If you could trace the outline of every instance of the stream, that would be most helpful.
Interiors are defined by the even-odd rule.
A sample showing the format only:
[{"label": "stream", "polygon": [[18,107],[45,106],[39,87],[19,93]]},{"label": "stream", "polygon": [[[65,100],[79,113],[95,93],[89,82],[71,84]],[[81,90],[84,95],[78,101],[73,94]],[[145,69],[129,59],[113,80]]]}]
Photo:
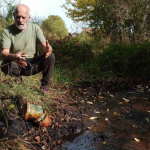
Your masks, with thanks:
[{"label": "stream", "polygon": [[86,88],[82,91],[83,95],[77,98],[79,105],[79,109],[81,109],[82,116],[82,120],[85,126],[83,132],[72,140],[73,139],[66,141],[61,145],[54,149],[57,150],[114,150],[150,150],[150,94],[144,92],[142,86],[134,88],[130,89],[131,88],[121,90],[111,89],[106,90],[101,92],[91,87]]}]

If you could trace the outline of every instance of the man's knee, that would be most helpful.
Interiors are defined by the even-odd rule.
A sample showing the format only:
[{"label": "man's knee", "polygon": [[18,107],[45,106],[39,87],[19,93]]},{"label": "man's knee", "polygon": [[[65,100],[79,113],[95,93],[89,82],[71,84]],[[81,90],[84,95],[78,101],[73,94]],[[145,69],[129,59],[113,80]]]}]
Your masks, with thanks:
[{"label": "man's knee", "polygon": [[52,53],[47,57],[47,61],[51,64],[53,64],[55,61],[55,57],[54,53]]}]

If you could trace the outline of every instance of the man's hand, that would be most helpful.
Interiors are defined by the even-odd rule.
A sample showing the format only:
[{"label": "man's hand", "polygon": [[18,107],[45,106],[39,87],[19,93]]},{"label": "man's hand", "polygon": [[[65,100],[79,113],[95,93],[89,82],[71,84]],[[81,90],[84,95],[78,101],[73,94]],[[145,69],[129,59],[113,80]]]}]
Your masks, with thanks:
[{"label": "man's hand", "polygon": [[26,67],[27,65],[27,63],[21,60],[25,60],[25,58],[21,56],[27,53],[25,52],[21,52],[23,53],[19,53],[15,55],[15,62],[19,65]]},{"label": "man's hand", "polygon": [[41,47],[41,48],[45,54],[45,58],[46,58],[51,54],[52,50],[52,48],[49,43],[47,39],[46,42],[40,45]]},{"label": "man's hand", "polygon": [[46,41],[46,49],[47,51],[45,57],[46,58],[51,54],[52,50],[51,46],[49,44],[47,39]]}]

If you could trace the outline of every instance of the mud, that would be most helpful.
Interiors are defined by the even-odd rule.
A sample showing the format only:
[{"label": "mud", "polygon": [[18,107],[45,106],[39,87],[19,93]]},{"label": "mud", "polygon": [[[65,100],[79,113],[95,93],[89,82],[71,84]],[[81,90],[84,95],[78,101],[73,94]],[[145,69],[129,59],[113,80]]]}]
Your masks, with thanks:
[{"label": "mud", "polygon": [[[28,145],[30,149],[41,149],[66,150],[133,150],[150,150],[150,95],[149,90],[145,91],[142,85],[138,86],[122,88],[111,87],[107,88],[101,88],[100,85],[94,85],[90,84],[92,85],[87,85],[71,88],[66,93],[61,99],[55,99],[53,107],[58,112],[51,114],[51,118],[53,122],[52,126],[45,128],[39,127],[31,122],[25,122],[18,114],[17,107],[9,112],[8,118],[9,118],[8,127],[7,131],[3,128],[6,124],[1,118],[0,124],[0,128],[4,130],[0,135],[0,139],[7,138],[7,140],[18,138],[21,138],[33,144],[32,145]],[[38,135],[40,137],[40,141],[35,140]]]}]

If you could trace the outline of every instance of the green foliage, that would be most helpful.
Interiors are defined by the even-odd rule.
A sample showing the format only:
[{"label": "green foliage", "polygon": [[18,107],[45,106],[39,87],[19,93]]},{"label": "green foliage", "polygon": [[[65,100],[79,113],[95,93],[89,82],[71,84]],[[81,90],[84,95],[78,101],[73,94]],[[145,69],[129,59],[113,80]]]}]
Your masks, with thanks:
[{"label": "green foliage", "polygon": [[85,41],[81,42],[77,39],[73,37],[66,37],[66,38],[54,41],[49,40],[51,45],[52,45],[55,54],[57,59],[56,58],[56,63],[63,66],[69,66],[73,67],[78,65],[82,63],[89,62],[93,59],[93,54],[91,50],[91,45]]},{"label": "green foliage", "polygon": [[61,39],[65,37],[66,36],[68,36],[68,31],[63,20],[62,21],[61,17],[53,15],[50,16],[42,22],[42,23],[41,27],[43,31],[45,36],[47,37],[45,38],[52,38],[50,37],[57,39]]},{"label": "green foliage", "polygon": [[148,22],[150,16],[149,13],[149,9],[150,1],[148,0],[143,0],[141,3],[141,0],[93,0],[89,1],[81,0],[66,0],[66,4],[62,5],[66,10],[67,15],[70,17],[75,21],[83,21],[88,22],[89,26],[90,27],[98,29],[97,32],[101,35],[100,38],[104,38],[109,37],[111,42],[121,44],[125,41],[132,44],[142,43],[145,40],[150,38],[146,34],[150,32],[149,24],[149,20]]},{"label": "green foliage", "polygon": [[0,14],[0,40],[1,38],[1,33],[3,28],[13,23],[14,23],[13,17],[13,13],[15,6],[15,4],[12,4],[11,1],[4,1],[5,5],[5,8],[2,8],[6,10],[6,13],[2,12],[5,14],[1,15],[3,14]]},{"label": "green foliage", "polygon": [[139,76],[141,77],[150,75],[150,43],[148,42],[144,42],[144,43],[137,46],[129,45],[125,45],[111,44],[109,48],[105,49],[100,61],[101,72],[102,71],[107,72],[111,72],[117,75],[118,76]]},{"label": "green foliage", "polygon": [[94,36],[93,33],[89,32],[86,32],[84,31],[80,34],[76,35],[76,37],[75,38],[79,40],[81,42],[86,42],[90,45],[91,49],[91,50],[94,54],[95,56],[101,54],[103,52],[104,46],[105,44],[106,46],[106,42],[104,41],[103,40],[103,39],[98,36]]}]

